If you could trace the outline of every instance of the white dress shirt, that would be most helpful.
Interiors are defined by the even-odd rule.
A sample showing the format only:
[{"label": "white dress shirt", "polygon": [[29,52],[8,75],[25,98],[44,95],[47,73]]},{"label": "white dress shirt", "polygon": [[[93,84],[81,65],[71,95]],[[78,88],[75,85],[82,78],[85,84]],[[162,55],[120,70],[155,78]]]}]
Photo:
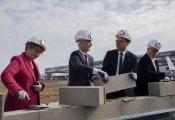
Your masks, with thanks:
[{"label": "white dress shirt", "polygon": [[156,73],[157,69],[157,66],[156,68],[155,61],[157,59],[150,57],[152,56],[148,55],[150,58],[154,67]]}]

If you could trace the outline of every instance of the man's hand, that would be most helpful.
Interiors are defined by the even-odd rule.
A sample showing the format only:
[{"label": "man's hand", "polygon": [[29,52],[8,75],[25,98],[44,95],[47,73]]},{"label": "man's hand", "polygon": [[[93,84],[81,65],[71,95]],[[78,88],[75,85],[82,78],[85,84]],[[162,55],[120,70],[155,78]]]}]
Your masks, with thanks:
[{"label": "man's hand", "polygon": [[38,84],[33,86],[34,91],[36,92],[40,92],[42,89],[42,84],[38,83]]},{"label": "man's hand", "polygon": [[103,71],[104,72],[100,72],[98,73],[101,77],[104,83],[107,83],[109,78],[108,74],[107,73]]},{"label": "man's hand", "polygon": [[108,74],[105,72],[99,69],[95,68],[93,70],[93,74],[94,74],[101,77],[104,83],[107,83],[109,78]]},{"label": "man's hand", "polygon": [[129,75],[130,78],[134,80],[137,80],[137,74],[133,72],[130,72]]},{"label": "man's hand", "polygon": [[19,100],[30,100],[30,98],[25,90],[21,90],[19,91],[18,91],[16,95]]}]

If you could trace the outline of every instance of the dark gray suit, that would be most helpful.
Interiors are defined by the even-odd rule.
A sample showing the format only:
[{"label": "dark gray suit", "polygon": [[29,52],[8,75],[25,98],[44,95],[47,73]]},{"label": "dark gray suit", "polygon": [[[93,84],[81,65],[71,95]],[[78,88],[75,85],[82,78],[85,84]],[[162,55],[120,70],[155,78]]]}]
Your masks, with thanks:
[{"label": "dark gray suit", "polygon": [[148,55],[149,54],[145,54],[140,60],[138,64],[137,71],[138,80],[136,81],[137,85],[137,88],[136,86],[135,91],[136,95],[141,96],[149,95],[148,94],[148,83],[151,82],[159,82],[160,80],[165,78],[165,74],[164,72],[160,72],[159,69],[158,63],[159,62],[155,61],[155,65],[157,70],[155,70],[154,66],[151,59]]},{"label": "dark gray suit", "polygon": [[89,60],[89,65],[87,65],[85,64],[83,56],[79,50],[75,50],[77,51],[72,52],[70,56],[69,63],[69,81],[68,86],[90,86],[90,82],[92,75],[93,77],[92,71],[93,73],[93,63],[94,65],[93,57],[88,54],[87,53],[88,62]]}]

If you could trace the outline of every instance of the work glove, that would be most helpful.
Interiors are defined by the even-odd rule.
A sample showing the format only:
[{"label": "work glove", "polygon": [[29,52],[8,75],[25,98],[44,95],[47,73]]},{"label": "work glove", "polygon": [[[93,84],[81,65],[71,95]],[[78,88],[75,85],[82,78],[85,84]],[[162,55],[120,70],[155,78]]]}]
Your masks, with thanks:
[{"label": "work glove", "polygon": [[94,81],[99,79],[101,78],[96,75],[93,75],[90,79],[90,81],[94,83]]},{"label": "work glove", "polygon": [[137,74],[133,72],[130,72],[129,75],[130,78],[134,80],[137,80]]},{"label": "work glove", "polygon": [[42,84],[38,82],[36,85],[33,85],[33,90],[36,92],[40,92],[41,91],[43,86],[42,85]]},{"label": "work glove", "polygon": [[25,90],[21,90],[17,92],[16,95],[18,99],[23,101],[24,100],[30,100],[30,98]]},{"label": "work glove", "polygon": [[107,83],[109,78],[108,74],[105,72],[99,69],[95,68],[93,70],[93,74],[97,77],[101,78],[104,83]]},{"label": "work glove", "polygon": [[126,98],[122,98],[121,101],[126,102],[133,101],[137,98],[133,97],[124,97]]},{"label": "work glove", "polygon": [[159,81],[162,82],[168,82],[172,80],[168,77],[164,77],[166,78]]},{"label": "work glove", "polygon": [[166,78],[159,81],[161,82],[167,82],[172,81],[167,77],[164,77]]},{"label": "work glove", "polygon": [[170,78],[169,77],[165,77],[165,80],[170,80]]}]

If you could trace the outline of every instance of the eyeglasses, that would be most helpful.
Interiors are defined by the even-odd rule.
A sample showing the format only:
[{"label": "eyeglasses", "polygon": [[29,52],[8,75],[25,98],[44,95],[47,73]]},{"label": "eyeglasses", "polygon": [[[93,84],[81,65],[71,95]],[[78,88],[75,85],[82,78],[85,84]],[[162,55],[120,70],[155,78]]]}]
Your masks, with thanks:
[{"label": "eyeglasses", "polygon": [[116,40],[116,43],[124,43],[129,41],[123,40]]}]

